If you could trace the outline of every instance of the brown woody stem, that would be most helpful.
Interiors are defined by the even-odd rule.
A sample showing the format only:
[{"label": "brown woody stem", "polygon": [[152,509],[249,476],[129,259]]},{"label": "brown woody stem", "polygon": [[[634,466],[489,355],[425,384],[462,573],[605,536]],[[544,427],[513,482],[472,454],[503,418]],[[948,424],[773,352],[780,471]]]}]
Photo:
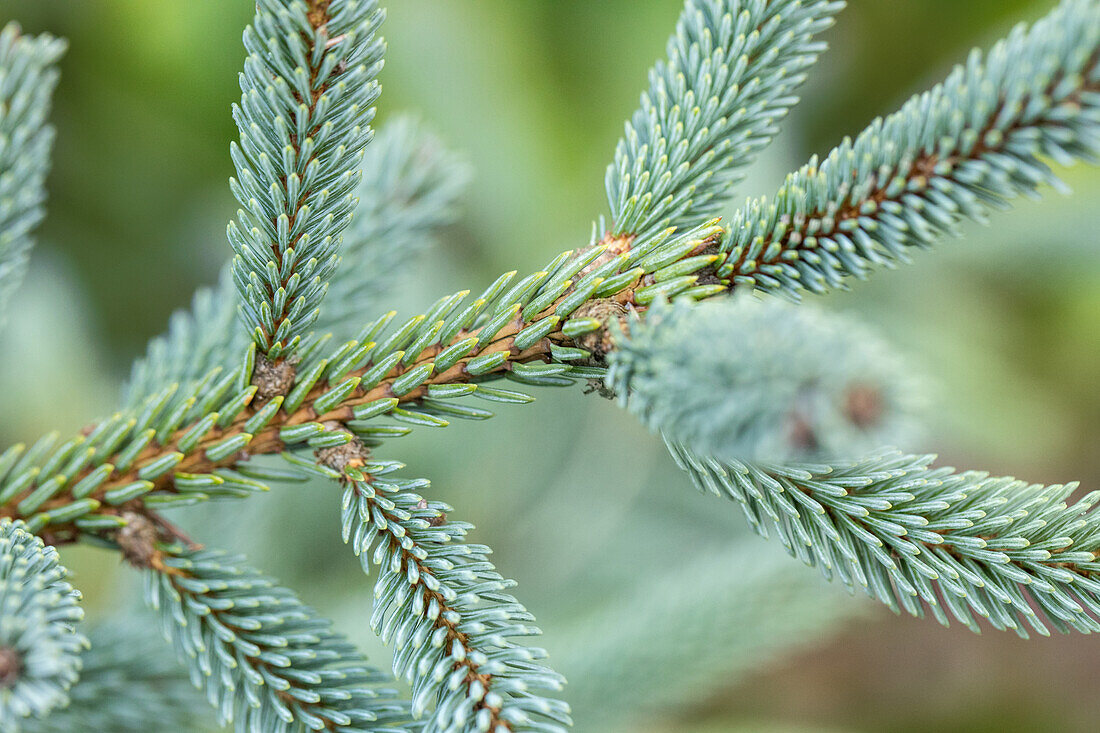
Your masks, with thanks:
[{"label": "brown woody stem", "polygon": [[[542,311],[525,319],[519,316],[496,332],[489,342],[475,345],[469,353],[445,371],[433,374],[420,386],[398,395],[393,392],[393,382],[406,372],[430,363],[445,348],[480,333],[481,329],[461,330],[447,343],[428,346],[410,365],[399,364],[368,390],[358,386],[339,404],[321,414],[312,404],[332,387],[323,381],[313,387],[297,409],[291,412],[280,410],[248,442],[247,449],[215,460],[206,456],[206,449],[227,438],[244,433],[244,425],[262,406],[263,400],[256,397],[226,427],[215,427],[170,471],[153,480],[152,492],[172,492],[175,473],[202,474],[238,465],[256,455],[279,453],[287,448],[279,433],[284,428],[311,422],[332,423],[333,428],[342,428],[353,419],[356,406],[384,398],[396,398],[402,404],[413,403],[426,397],[430,386],[464,383],[500,376],[518,364],[551,361],[551,345],[573,345],[559,328],[521,351],[515,344],[515,336],[531,323],[554,314],[556,308],[572,291],[571,287]],[[138,481],[140,468],[161,457],[178,451],[179,441],[193,427],[193,422],[179,429],[165,442],[150,444],[131,461],[127,470],[114,472],[87,497],[103,502],[108,491]],[[505,351],[509,356],[498,368],[486,373],[470,374],[465,367],[472,358]],[[80,530],[70,522],[46,525],[39,533],[57,543],[78,539]],[[22,518],[17,505],[37,488],[37,481],[0,507],[0,517]],[[644,278],[628,285],[613,296],[614,302],[635,308],[634,292],[647,283]],[[37,507],[35,512],[45,512],[68,505],[74,500],[69,490],[64,490]],[[629,251],[630,237],[601,241],[600,246],[615,246],[617,253]],[[359,369],[348,373],[345,378],[362,376],[374,366],[373,360]],[[67,487],[75,485],[95,467],[88,467],[66,482]],[[97,512],[117,515],[121,508],[103,505]],[[116,456],[110,456],[100,463],[112,463]],[[708,240],[701,246],[710,246],[713,242]]]}]

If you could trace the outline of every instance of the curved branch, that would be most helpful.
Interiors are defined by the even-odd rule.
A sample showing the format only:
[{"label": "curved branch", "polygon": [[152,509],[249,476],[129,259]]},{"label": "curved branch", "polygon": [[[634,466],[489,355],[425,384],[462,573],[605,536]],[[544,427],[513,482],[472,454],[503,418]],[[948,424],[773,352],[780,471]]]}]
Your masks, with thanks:
[{"label": "curved branch", "polygon": [[976,472],[955,473],[952,468],[932,468],[933,457],[888,453],[850,462],[831,464],[761,464],[708,458],[670,440],[669,447],[679,464],[700,488],[739,501],[754,529],[765,536],[771,526],[791,554],[820,569],[827,578],[837,577],[850,588],[861,588],[892,608],[920,617],[926,607],[945,626],[949,614],[977,632],[976,614],[998,629],[1012,629],[1026,638],[1026,626],[1048,635],[1047,622],[1060,631],[1100,632],[1100,513],[1092,509],[1100,499],[1100,492],[1092,492],[1073,504],[1068,501],[1077,484],[1042,486]]},{"label": "curved branch", "polygon": [[1029,29],[1022,25],[984,57],[977,50],[940,85],[909,100],[898,112],[874,122],[853,141],[847,139],[819,164],[816,159],[789,177],[770,204],[764,198],[748,202],[731,220],[731,233],[722,248],[728,255],[718,274],[738,284],[793,295],[804,289],[816,292],[844,286],[846,277],[865,277],[872,266],[907,260],[909,249],[926,247],[965,218],[983,221],[988,208],[1006,206],[1008,199],[1020,194],[1033,195],[1040,184],[1060,184],[1039,156],[1048,156],[1065,165],[1078,160],[1097,161],[1100,147],[1100,6],[1088,0],[1068,0]]},{"label": "curved branch", "polygon": [[344,540],[351,541],[366,570],[372,561],[380,570],[375,587],[376,605],[370,624],[385,640],[398,646],[393,669],[414,685],[414,713],[431,709],[428,730],[561,731],[572,723],[566,703],[544,696],[541,691],[560,691],[566,680],[540,662],[547,654],[541,649],[519,645],[513,639],[541,634],[529,612],[507,590],[516,584],[499,575],[488,559],[489,548],[464,542],[470,525],[447,518],[448,506],[428,501],[413,492],[428,482],[388,478],[400,464],[358,462],[361,468],[344,467],[347,485],[343,503]]}]

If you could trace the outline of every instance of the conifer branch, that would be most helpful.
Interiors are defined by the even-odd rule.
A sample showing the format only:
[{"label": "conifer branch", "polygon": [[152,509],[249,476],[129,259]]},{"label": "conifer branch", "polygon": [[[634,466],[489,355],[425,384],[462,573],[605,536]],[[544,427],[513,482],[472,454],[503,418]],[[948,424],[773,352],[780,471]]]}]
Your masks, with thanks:
[{"label": "conifer branch", "polygon": [[[415,426],[446,426],[451,418],[484,419],[492,414],[459,401],[467,396],[518,404],[530,396],[492,384],[498,380],[553,386],[600,379],[666,438],[674,455],[702,488],[737,499],[758,532],[772,526],[793,554],[899,608],[977,626],[975,613],[999,628],[1100,631],[1098,493],[1067,507],[1071,486],[1044,487],[931,467],[931,457],[888,453],[850,461],[816,439],[793,457],[760,436],[780,432],[791,401],[771,371],[814,331],[835,348],[846,334],[790,318],[788,334],[747,313],[740,333],[723,323],[726,306],[692,305],[744,286],[781,292],[820,291],[904,257],[959,222],[1055,179],[1038,155],[1066,162],[1100,156],[1100,6],[1092,0],[1067,0],[1030,30],[1019,28],[984,59],[978,53],[939,86],[788,179],[774,205],[750,201],[726,230],[706,219],[794,101],[791,94],[823,46],[815,40],[841,5],[827,0],[691,0],[607,174],[614,228],[523,279],[506,272],[477,297],[455,292],[406,322],[387,313],[338,346],[312,328],[347,328],[347,312],[319,310],[329,284],[351,312],[363,305],[355,286],[364,271],[407,258],[405,235],[446,221],[458,177],[450,161],[414,162],[395,142],[376,163],[376,204],[403,179],[417,184],[407,197],[372,208],[364,227],[349,230],[384,46],[374,35],[383,16],[373,0],[261,0],[248,32],[232,190],[243,207],[227,232],[235,254],[231,272],[247,337],[228,329],[229,284],[200,299],[136,369],[128,408],[63,442],[56,433],[0,453],[0,582],[0,627],[0,724],[62,704],[78,668],[75,596],[44,544],[87,538],[117,548],[129,562],[148,571],[147,594],[197,685],[238,730],[409,730],[420,728],[410,717],[430,709],[429,730],[558,730],[570,724],[567,705],[543,696],[564,681],[540,663],[543,653],[511,640],[538,633],[481,546],[462,543],[469,526],[444,517],[449,508],[412,493],[425,483],[387,478],[399,466],[370,460],[366,450]],[[394,668],[414,684],[412,709],[381,686],[386,680],[296,596],[233,557],[193,546],[159,510],[218,497],[245,497],[297,472],[345,481],[344,538],[380,566],[374,626],[399,645]],[[32,148],[33,161],[12,165],[29,194],[12,205],[0,195],[0,220],[17,209],[10,231],[0,229],[0,263],[22,260],[37,213],[46,151]],[[846,404],[840,418],[879,443],[882,425]],[[851,386],[821,363],[807,368],[827,396]],[[20,135],[39,134],[46,102],[38,95]],[[44,673],[19,651],[26,639],[53,665]],[[781,393],[765,406],[747,399],[763,382]],[[279,453],[291,469],[252,463],[252,457]],[[374,254],[355,244],[372,238],[390,240]],[[45,693],[19,691],[36,674]],[[14,36],[0,34],[0,53],[14,47]],[[344,233],[349,264],[337,271]],[[741,412],[713,404],[724,393]],[[771,352],[760,336],[783,336]],[[24,68],[0,54],[0,69]],[[35,93],[53,86],[48,69]]]},{"label": "conifer branch", "polygon": [[1040,184],[1061,185],[1040,156],[1047,156],[1064,165],[1100,159],[1100,6],[1092,0],[1067,0],[1029,29],[1021,24],[985,56],[976,50],[938,86],[909,100],[898,112],[874,122],[853,141],[846,140],[819,163],[816,158],[789,177],[770,203],[763,199],[750,201],[734,215],[723,250],[727,255],[717,274],[740,285],[796,296],[803,289],[817,293],[844,285],[847,277],[865,278],[872,267],[907,261],[909,249],[927,247],[966,218],[983,221],[989,208],[1003,208],[1016,194],[1034,195]]},{"label": "conifer branch", "polygon": [[1076,484],[1042,486],[976,472],[955,473],[952,468],[932,468],[933,457],[886,453],[859,460],[832,464],[762,464],[709,458],[671,440],[668,445],[678,463],[701,489],[739,501],[755,530],[766,536],[770,526],[791,555],[820,568],[827,578],[839,578],[848,588],[861,588],[893,609],[921,617],[926,607],[945,626],[949,614],[976,632],[981,630],[975,616],[986,619],[995,629],[1012,629],[1026,639],[1028,626],[1046,636],[1049,624],[1063,633],[1073,629],[1086,633],[1100,631],[1100,514],[1092,509],[1100,499],[1096,491],[1070,504]]},{"label": "conifer branch", "polygon": [[606,382],[621,403],[652,429],[677,436],[677,440],[706,455],[747,460],[787,461],[857,456],[912,440],[919,390],[903,359],[874,334],[848,318],[776,299],[759,302],[746,295],[696,304],[657,302],[645,312],[645,319],[634,313],[616,331]]},{"label": "conifer branch", "polygon": [[54,130],[47,122],[52,94],[59,76],[56,65],[66,47],[65,41],[46,34],[35,36],[23,35],[17,23],[8,23],[0,33],[0,325],[2,323],[7,300],[22,280],[33,241],[30,234],[45,216],[44,202],[46,197],[44,183],[49,167]]},{"label": "conifer branch", "polygon": [[806,72],[826,46],[813,38],[831,25],[844,3],[825,0],[688,0],[667,47],[668,60],[658,62],[649,73],[649,87],[641,96],[641,107],[630,117],[604,180],[614,223],[611,239],[652,234],[671,225],[682,229],[717,215],[731,189],[743,176],[743,170],[778,131],[778,123],[799,100],[792,93],[806,79]]},{"label": "conifer branch", "polygon": [[224,724],[236,720],[237,729],[277,733],[306,730],[389,733],[407,733],[408,705],[396,699],[396,692],[383,686],[392,680],[375,669],[316,612],[302,604],[295,594],[244,564],[242,558],[215,551],[172,546],[159,546],[146,578],[146,599],[150,606],[160,611],[163,627],[196,686],[201,686]]},{"label": "conifer branch", "polygon": [[[358,328],[363,315],[394,278],[396,271],[431,241],[439,229],[451,221],[467,176],[465,167],[435,136],[408,117],[400,117],[381,127],[373,144],[366,147],[355,218],[343,235],[341,265],[332,275],[326,307],[313,327],[317,333],[337,333],[341,339],[350,328]],[[198,289],[189,310],[177,311],[170,319],[168,331],[150,341],[145,354],[134,363],[124,394],[124,406],[135,412],[145,399],[177,381],[185,386],[201,378],[215,368],[230,369],[249,341],[237,322],[237,297],[228,266],[215,286]]]},{"label": "conifer branch", "polygon": [[[590,358],[592,352],[574,346],[576,338],[607,327],[584,304],[607,301],[640,306],[663,294],[702,298],[725,290],[724,284],[695,285],[696,276],[668,273],[698,270],[715,261],[713,255],[693,256],[716,245],[723,232],[715,223],[678,234],[667,230],[610,259],[601,260],[608,247],[601,245],[559,255],[546,268],[520,280],[509,272],[461,308],[466,291],[439,300],[428,312],[390,328],[392,312],[366,326],[357,339],[325,353],[326,339],[317,339],[299,353],[301,364],[285,395],[260,402],[253,382],[256,363],[252,350],[227,374],[217,368],[190,385],[172,385],[149,398],[133,413],[119,413],[63,444],[54,433],[28,448],[19,443],[0,455],[0,516],[28,519],[28,527],[56,542],[69,541],[87,532],[109,538],[127,523],[123,516],[137,501],[152,510],[224,496],[243,496],[266,489],[267,470],[247,465],[251,456],[324,446],[348,437],[323,425],[332,422],[370,441],[394,433],[371,422],[387,415],[414,424],[447,425],[446,417],[488,417],[484,412],[456,406],[451,400],[469,393],[493,402],[527,402],[529,396],[484,384],[502,377],[532,385],[569,385],[576,378],[603,377],[603,369],[569,364]],[[657,282],[643,285],[646,274]]]},{"label": "conifer branch", "polygon": [[[581,251],[564,253],[538,272],[513,284],[514,272],[504,275],[479,297],[461,308],[465,292],[441,299],[427,313],[404,322],[383,339],[380,335],[393,318],[391,313],[365,327],[358,338],[321,358],[323,339],[299,354],[302,366],[278,406],[268,399],[253,406],[252,355],[227,375],[212,373],[191,388],[166,391],[150,399],[128,430],[121,415],[96,427],[102,440],[115,441],[108,450],[100,449],[77,471],[55,475],[23,457],[20,468],[0,478],[0,516],[25,517],[35,532],[49,527],[60,540],[82,531],[114,531],[121,525],[115,505],[141,497],[167,504],[200,500],[217,493],[240,494],[263,487],[239,474],[247,457],[327,441],[322,423],[334,422],[369,440],[395,433],[365,423],[388,414],[416,424],[446,424],[431,413],[449,408],[432,394],[447,394],[452,385],[472,385],[475,393],[495,401],[513,399],[479,383],[503,376],[529,384],[566,385],[574,378],[602,378],[609,322],[630,308],[642,309],[659,297],[702,299],[721,295],[744,280],[741,274],[719,279],[730,256],[720,228],[710,224],[674,235],[669,230],[620,242],[596,242]],[[1044,151],[1065,150],[1084,155],[1093,148],[1097,95],[1090,90],[1093,76],[1068,75],[1055,100],[1079,99],[1079,106],[1056,103],[1048,117],[1069,120],[1043,130]],[[1054,24],[1047,19],[1028,35],[1018,31],[1014,38],[1032,39],[1032,53],[1048,46],[1063,53],[1041,56],[1062,68],[1079,56],[1095,76],[1097,43],[1081,23]],[[62,452],[37,451],[56,466],[88,440],[65,443]],[[1054,19],[1096,12],[1071,0],[1055,11]],[[15,445],[0,461],[0,469],[15,463],[24,447]],[[84,481],[81,502],[74,501],[73,484]],[[398,406],[409,403],[430,408],[410,411]],[[744,237],[738,228],[727,237]]]},{"label": "conifer branch", "polygon": [[0,732],[17,733],[24,719],[41,717],[68,703],[68,691],[80,675],[80,652],[87,642],[75,627],[84,615],[77,603],[79,595],[66,580],[67,570],[59,564],[57,551],[26,531],[22,523],[0,520]]},{"label": "conifer branch", "polygon": [[293,352],[316,318],[328,283],[338,263],[341,235],[349,224],[355,202],[354,191],[359,182],[363,149],[371,139],[372,105],[380,93],[375,77],[381,68],[384,43],[374,35],[384,16],[374,0],[317,0],[303,1],[260,0],[253,24],[245,31],[244,44],[249,54],[241,77],[242,99],[232,112],[240,131],[240,145],[230,148],[238,176],[230,184],[242,208],[228,227],[228,237],[234,251],[233,278],[239,295],[242,320],[264,358],[276,361]]},{"label": "conifer branch", "polygon": [[499,575],[489,560],[489,547],[466,543],[465,537],[472,525],[448,519],[449,506],[424,499],[414,492],[428,485],[427,480],[403,480],[389,476],[403,466],[390,462],[364,461],[365,451],[361,444],[352,457],[342,448],[335,448],[321,461],[341,465],[346,485],[343,502],[343,535],[360,557],[366,572],[371,564],[379,567],[371,626],[385,642],[395,644],[394,672],[413,685],[413,711],[418,717],[427,712],[427,731],[562,731],[571,724],[568,705],[545,696],[544,691],[560,691],[566,680],[541,663],[546,651],[518,644],[515,639],[542,634],[532,623],[534,618],[507,590],[516,584]]},{"label": "conifer branch", "polygon": [[[1100,631],[1100,581],[1096,553],[1100,545],[1100,521],[1090,509],[1100,498],[1100,492],[1066,506],[1075,485],[1047,487],[930,467],[934,457],[884,453],[853,461],[854,454],[814,447],[795,458],[769,433],[782,426],[750,398],[755,394],[778,395],[781,407],[786,380],[799,381],[800,372],[821,372],[824,392],[830,391],[826,364],[791,365],[797,351],[773,346],[788,336],[781,329],[760,327],[759,319],[728,302],[652,308],[644,322],[634,318],[617,338],[607,382],[650,427],[663,435],[678,463],[701,489],[740,501],[753,528],[764,535],[772,526],[790,553],[852,587],[861,587],[894,609],[922,615],[926,606],[944,624],[949,614],[977,631],[976,614],[1000,629],[1011,628],[1026,636],[1025,623],[1045,635],[1048,623],[1059,630]],[[824,329],[818,336],[841,352],[850,347],[841,334]],[[845,427],[825,419],[825,428]]]}]

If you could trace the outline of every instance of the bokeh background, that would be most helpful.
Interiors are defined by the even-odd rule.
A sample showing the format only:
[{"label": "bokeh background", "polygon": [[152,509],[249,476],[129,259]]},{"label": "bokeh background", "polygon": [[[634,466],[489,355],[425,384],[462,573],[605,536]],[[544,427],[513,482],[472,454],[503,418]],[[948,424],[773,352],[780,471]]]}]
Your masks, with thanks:
[{"label": "bokeh background", "polygon": [[[538,616],[552,660],[570,677],[579,730],[698,731],[1093,731],[1099,718],[1100,640],[1072,636],[1024,641],[991,630],[980,636],[891,613],[828,584],[784,555],[779,546],[748,535],[737,506],[694,492],[655,439],[610,403],[576,390],[540,390],[533,406],[500,410],[497,419],[404,438],[388,449],[478,528],[474,537],[493,546],[503,573],[519,580],[518,595]],[[130,363],[198,285],[212,283],[228,252],[223,229],[236,207],[226,184],[243,28],[253,12],[250,2],[0,0],[0,22],[18,18],[29,32],[48,30],[71,39],[53,117],[58,130],[49,206],[29,277],[14,301],[0,351],[0,440],[5,444],[55,428],[70,432],[112,410]],[[389,42],[379,119],[412,109],[475,167],[461,219],[393,285],[391,301],[407,314],[446,291],[482,287],[503,269],[535,270],[558,251],[586,243],[592,218],[604,212],[603,173],[616,140],[680,10],[679,0],[406,0],[394,3],[383,31]],[[1100,388],[1100,171],[1079,167],[1063,172],[1075,194],[1022,202],[987,228],[967,225],[964,236],[820,304],[855,314],[885,335],[931,383],[925,440],[907,449],[937,451],[945,463],[1051,483],[1079,479],[1086,488],[1100,488]],[[735,198],[772,192],[785,173],[942,77],[974,45],[987,46],[1018,21],[1041,16],[1052,0],[850,0],[798,107]],[[330,486],[288,487],[190,520],[199,541],[250,549],[254,563],[294,586],[386,665],[388,652],[374,642],[366,625],[372,588],[338,538],[338,492]],[[65,548],[93,618],[128,600],[131,572],[105,551]],[[695,600],[669,616],[651,610],[672,596]]]}]

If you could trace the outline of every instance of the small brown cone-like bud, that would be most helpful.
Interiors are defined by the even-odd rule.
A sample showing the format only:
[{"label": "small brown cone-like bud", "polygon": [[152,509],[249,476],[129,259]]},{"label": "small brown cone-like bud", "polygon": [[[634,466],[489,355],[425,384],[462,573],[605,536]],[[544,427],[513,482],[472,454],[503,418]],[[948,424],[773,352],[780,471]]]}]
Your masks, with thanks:
[{"label": "small brown cone-like bud", "polygon": [[581,335],[574,339],[576,346],[591,352],[591,362],[596,365],[606,364],[606,354],[614,349],[611,331],[611,321],[616,321],[620,327],[625,329],[627,309],[625,305],[611,299],[596,299],[583,304],[569,316],[576,319],[587,318],[598,320],[603,326],[598,329]]},{"label": "small brown cone-like bud", "polygon": [[869,429],[878,424],[882,418],[885,410],[884,400],[881,390],[873,385],[865,384],[855,384],[848,387],[844,407],[844,414],[852,424],[861,429]]},{"label": "small brown cone-like bud", "polygon": [[9,647],[0,647],[0,689],[10,688],[14,685],[21,675],[23,669],[22,656],[17,650]]},{"label": "small brown cone-like bud", "polygon": [[293,386],[296,373],[294,366],[288,360],[278,360],[273,362],[262,356],[257,356],[253,371],[251,384],[257,387],[256,400],[260,402],[264,402],[276,396],[287,394]]},{"label": "small brown cone-like bud", "polygon": [[[353,437],[349,442],[336,446],[320,449],[315,452],[315,456],[320,464],[341,472],[349,468],[361,468],[369,458],[369,450],[359,438]],[[347,433],[351,433],[338,423],[330,421],[323,424],[328,429]]]},{"label": "small brown cone-like bud", "polygon": [[136,568],[147,569],[152,567],[157,553],[158,531],[153,521],[142,514],[135,512],[130,511],[122,513],[121,517],[127,521],[127,525],[118,530],[115,539],[120,548],[123,558]]}]

